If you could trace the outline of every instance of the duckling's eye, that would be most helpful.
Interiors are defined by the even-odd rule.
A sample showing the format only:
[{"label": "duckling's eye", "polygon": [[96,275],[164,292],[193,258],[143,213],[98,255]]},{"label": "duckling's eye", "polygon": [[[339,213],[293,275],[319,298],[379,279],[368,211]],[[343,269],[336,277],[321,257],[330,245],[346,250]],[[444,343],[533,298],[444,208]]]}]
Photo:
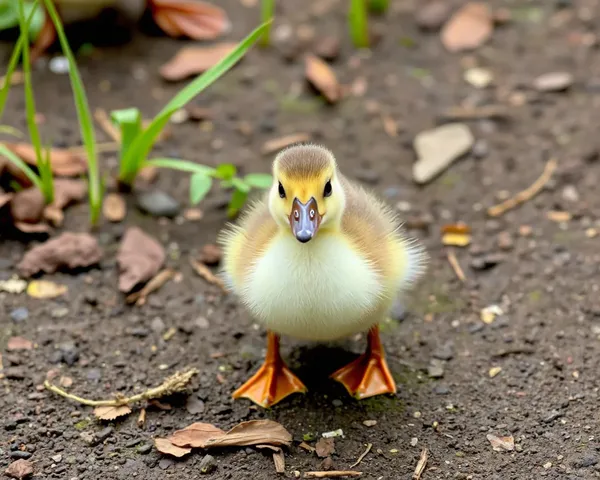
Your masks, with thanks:
[{"label": "duckling's eye", "polygon": [[328,197],[331,196],[332,192],[332,190],[331,181],[328,180],[324,188],[324,197]]},{"label": "duckling's eye", "polygon": [[278,189],[279,195],[281,198],[285,198],[286,196],[285,190],[284,189],[281,183],[282,182],[279,182]]}]

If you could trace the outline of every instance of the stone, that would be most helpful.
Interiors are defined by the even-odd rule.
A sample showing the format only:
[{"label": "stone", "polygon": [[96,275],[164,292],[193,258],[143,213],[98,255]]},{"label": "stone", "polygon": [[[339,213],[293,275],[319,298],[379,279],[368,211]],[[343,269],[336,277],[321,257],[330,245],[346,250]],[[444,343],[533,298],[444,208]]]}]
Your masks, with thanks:
[{"label": "stone", "polygon": [[205,410],[205,403],[201,400],[194,396],[189,396],[186,403],[186,409],[189,413],[194,415],[203,413]]},{"label": "stone", "polygon": [[151,452],[152,448],[152,445],[148,444],[143,444],[145,445],[141,445],[137,448],[137,452],[140,454],[145,455]]},{"label": "stone", "polygon": [[94,439],[96,444],[102,443],[103,442],[111,436],[114,430],[112,427],[107,427],[102,430],[98,432],[95,433]]},{"label": "stone", "polygon": [[24,307],[19,307],[11,311],[10,315],[11,319],[12,320],[16,323],[19,323],[24,321],[28,319],[29,315],[28,309]]},{"label": "stone", "polygon": [[586,454],[580,458],[573,461],[572,464],[574,468],[587,468],[595,465],[599,463],[599,460],[598,456],[591,454]]},{"label": "stone", "polygon": [[416,24],[420,29],[434,31],[439,30],[449,17],[451,10],[451,5],[446,0],[434,0],[430,1],[423,1],[418,3],[421,5],[416,12],[415,17]]},{"label": "stone", "polygon": [[572,74],[568,72],[550,72],[539,76],[533,81],[533,85],[536,90],[540,92],[560,92],[566,90],[574,84],[574,78]]},{"label": "stone", "polygon": [[137,195],[137,207],[143,212],[156,217],[165,217],[172,218],[178,215],[181,209],[180,203],[164,192],[157,190],[146,192],[144,192]]},{"label": "stone", "polygon": [[217,468],[217,464],[215,459],[213,456],[206,454],[200,462],[199,469],[202,474],[208,474],[215,470]]},{"label": "stone", "polygon": [[74,342],[66,342],[58,346],[61,354],[61,358],[63,362],[72,367],[79,359],[79,352]]},{"label": "stone", "polygon": [[424,184],[429,182],[439,175],[460,157],[468,152],[472,147],[475,140],[471,131],[467,125],[459,123],[450,123],[433,129],[421,132],[414,138],[414,148],[418,158],[413,167],[413,180],[419,184]]},{"label": "stone", "polygon": [[433,357],[440,360],[450,360],[454,357],[453,346],[451,343],[446,343],[436,349],[433,353]]},{"label": "stone", "polygon": [[443,364],[440,362],[436,361],[432,361],[428,367],[428,375],[432,378],[442,378],[444,375],[444,371]]}]

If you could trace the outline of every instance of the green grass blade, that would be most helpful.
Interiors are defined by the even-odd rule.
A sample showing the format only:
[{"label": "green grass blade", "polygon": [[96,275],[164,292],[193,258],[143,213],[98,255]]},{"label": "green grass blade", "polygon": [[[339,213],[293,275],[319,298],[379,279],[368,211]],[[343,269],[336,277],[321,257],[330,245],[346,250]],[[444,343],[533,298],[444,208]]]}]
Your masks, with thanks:
[{"label": "green grass blade", "polygon": [[194,205],[198,204],[208,193],[212,186],[212,178],[201,173],[194,173],[190,179],[190,203]]},{"label": "green grass blade", "polygon": [[[128,155],[134,158],[126,158],[126,163],[135,162],[138,166],[135,173],[141,168],[159,134],[167,123],[173,113],[183,107],[190,101],[233,67],[257,41],[270,24],[270,21],[258,27],[239,43],[235,49],[218,63],[198,77],[185,87],[161,110],[144,131],[134,142],[129,150]],[[120,178],[122,182],[129,184],[133,183],[134,178]]]},{"label": "green grass blade", "polygon": [[53,174],[51,164],[51,148],[47,147],[45,152],[39,160],[38,165],[39,175],[42,186],[42,190],[46,203],[49,204],[54,201],[54,189]]},{"label": "green grass blade", "polygon": [[389,0],[369,0],[369,9],[373,12],[381,14],[382,13],[386,12],[389,6]]},{"label": "green grass blade", "polygon": [[[274,15],[275,5],[275,0],[262,0],[261,5],[261,19],[263,23],[265,23],[273,19]],[[270,33],[272,25],[269,24],[261,38],[261,45],[266,46],[270,45]]]},{"label": "green grass blade", "polygon": [[111,112],[111,120],[119,127],[121,135],[120,158],[120,176],[126,176],[127,172],[135,170],[136,166],[125,163],[126,159],[130,159],[134,157],[128,157],[127,153],[131,145],[137,137],[142,132],[142,115],[138,108],[129,108]]},{"label": "green grass blade", "polygon": [[369,46],[368,26],[367,19],[367,11],[366,0],[350,0],[350,8],[348,14],[348,18],[350,34],[355,47],[360,48],[365,48]]},{"label": "green grass blade", "polygon": [[273,177],[269,174],[264,174],[259,173],[255,174],[249,174],[244,177],[244,182],[254,188],[262,189],[266,189],[270,188],[273,183]]},{"label": "green grass blade", "polygon": [[44,0],[47,11],[52,20],[60,42],[62,50],[69,62],[69,75],[76,105],[81,133],[82,138],[87,155],[88,165],[90,207],[92,224],[94,224],[94,219],[97,219],[102,205],[102,189],[100,180],[99,169],[96,153],[96,142],[91,113],[83,84],[77,66],[73,53],[68,42],[61,22],[52,0]]},{"label": "green grass blade", "polygon": [[148,160],[143,163],[142,167],[146,167],[167,168],[192,173],[197,173],[206,176],[213,176],[215,172],[213,168],[184,160],[167,158],[155,158],[157,159]]},{"label": "green grass blade", "polygon": [[0,155],[6,158],[24,173],[31,182],[39,189],[43,192],[43,186],[41,181],[37,174],[19,157],[5,146],[4,144],[0,144]]},{"label": "green grass blade", "polygon": [[20,138],[24,137],[23,133],[17,129],[11,126],[7,125],[0,125],[0,134],[4,134],[9,135]]},{"label": "green grass blade", "polygon": [[247,193],[250,191],[251,187],[242,180],[236,177],[235,177],[231,179],[232,186],[237,190]]},{"label": "green grass blade", "polygon": [[18,39],[9,61],[7,72],[4,76],[4,83],[0,91],[0,118],[2,117],[11,85],[11,79],[13,74],[16,69],[22,50],[24,42],[25,37],[21,34]]},{"label": "green grass blade", "polygon": [[235,217],[244,205],[247,199],[248,193],[240,190],[235,189],[229,202],[227,214],[231,218]]}]

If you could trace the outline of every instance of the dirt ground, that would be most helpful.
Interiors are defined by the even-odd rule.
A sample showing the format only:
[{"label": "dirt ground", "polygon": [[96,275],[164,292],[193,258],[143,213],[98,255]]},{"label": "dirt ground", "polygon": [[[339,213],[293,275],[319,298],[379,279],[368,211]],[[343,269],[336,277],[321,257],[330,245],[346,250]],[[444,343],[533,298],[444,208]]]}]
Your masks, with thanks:
[{"label": "dirt ground", "polygon": [[[312,140],[333,149],[345,174],[364,182],[401,210],[410,234],[423,242],[431,258],[428,274],[410,296],[405,310],[384,325],[382,338],[399,388],[396,396],[356,401],[327,376],[364,349],[365,336],[330,345],[311,345],[283,338],[283,355],[310,390],[305,396],[293,396],[269,410],[258,409],[245,400],[232,401],[231,393],[258,367],[264,354],[265,334],[236,302],[194,274],[187,261],[203,244],[212,243],[226,220],[222,192],[215,188],[201,205],[205,216],[199,221],[160,220],[140,214],[131,195],[128,217],[122,224],[104,224],[96,234],[106,253],[100,267],[78,274],[52,274],[44,277],[69,286],[68,295],[56,300],[35,300],[23,295],[0,293],[0,343],[5,369],[0,400],[0,472],[16,458],[30,457],[35,464],[35,478],[88,479],[253,478],[257,480],[277,478],[270,454],[249,447],[212,451],[218,468],[205,476],[198,470],[204,451],[175,461],[156,452],[152,440],[199,420],[226,429],[245,419],[271,418],[291,431],[295,442],[286,453],[286,476],[327,468],[322,459],[298,447],[299,442],[341,428],[330,468],[347,470],[370,443],[373,448],[356,468],[364,479],[410,479],[424,446],[430,453],[422,479],[588,479],[600,477],[599,409],[600,355],[599,237],[593,231],[600,228],[600,141],[600,54],[597,47],[580,41],[582,34],[599,31],[600,11],[595,0],[521,2],[497,0],[493,7],[519,7],[519,17],[494,31],[492,41],[468,55],[447,53],[437,34],[417,29],[414,2],[395,1],[386,17],[372,19],[381,40],[369,54],[354,51],[347,36],[342,2],[308,2],[304,8],[282,1],[280,25],[313,29],[317,39],[332,35],[342,40],[340,56],[332,65],[343,83],[366,79],[365,95],[346,98],[337,106],[324,105],[304,82],[302,57],[290,45],[255,50],[195,103],[213,109],[212,130],[191,122],[171,126],[172,136],[158,145],[156,153],[214,165],[231,161],[244,172],[267,172],[273,156],[260,154],[264,141],[291,133],[309,133]],[[79,62],[92,108],[114,109],[137,105],[149,118],[179,89],[160,80],[157,70],[183,43],[137,31],[130,42],[99,48]],[[412,181],[414,135],[438,124],[443,110],[460,104],[506,106],[506,117],[468,121],[476,138],[476,149],[430,184],[420,187]],[[200,369],[190,388],[196,413],[189,413],[185,396],[167,399],[170,410],[148,407],[146,427],[137,427],[137,412],[113,422],[97,422],[89,409],[38,388],[52,369],[74,380],[69,392],[91,399],[131,393],[159,384],[166,375],[187,367]],[[184,275],[180,283],[170,282],[141,307],[127,306],[117,291],[116,249],[126,226],[138,225],[168,248],[168,263]],[[43,132],[59,146],[80,143],[67,75],[54,74],[42,63],[34,74],[39,111],[45,116]],[[484,209],[532,184],[552,156],[559,161],[558,171],[538,197],[496,219],[488,219]],[[473,229],[471,246],[454,250],[467,278],[461,283],[448,263],[440,232],[444,224],[465,221]],[[232,39],[239,39],[258,24],[258,11],[231,0],[222,2],[233,22]],[[574,75],[574,84],[565,92],[539,93],[530,86],[539,74],[562,70]],[[0,244],[0,279],[9,278],[29,244],[5,237]],[[187,175],[162,171],[155,186],[187,204]],[[463,70],[474,62],[492,70],[493,86],[479,91],[463,80]],[[12,95],[3,121],[25,130],[21,86]],[[87,231],[87,204],[69,208],[63,231]],[[486,435],[514,436],[515,451],[494,452]],[[34,350],[10,353],[3,348],[15,334],[36,342]],[[481,308],[498,304],[505,313],[488,325],[480,320]],[[391,138],[383,129],[382,112],[399,122],[399,136]],[[555,209],[572,213],[571,221],[555,222],[546,215]],[[103,154],[103,165],[115,169],[115,155]],[[15,321],[13,312],[24,307],[28,315]],[[173,326],[178,331],[166,342],[162,334]],[[315,12],[331,4],[331,10],[319,17]],[[98,141],[109,140],[99,129]],[[5,59],[11,46],[3,44]]]}]

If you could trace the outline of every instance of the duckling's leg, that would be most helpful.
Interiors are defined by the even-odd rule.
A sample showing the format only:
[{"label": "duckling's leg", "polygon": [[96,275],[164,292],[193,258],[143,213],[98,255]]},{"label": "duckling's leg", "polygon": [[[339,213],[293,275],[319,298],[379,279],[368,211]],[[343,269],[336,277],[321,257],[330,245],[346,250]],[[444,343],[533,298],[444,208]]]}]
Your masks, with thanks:
[{"label": "duckling's leg", "polygon": [[154,20],[165,33],[174,38],[185,36],[195,40],[205,40],[214,39],[229,29],[229,21],[224,10],[214,5],[203,2],[187,0],[148,0]]},{"label": "duckling's leg", "polygon": [[331,377],[344,385],[350,394],[359,399],[387,393],[396,393],[396,388],[395,381],[391,375],[386,361],[384,351],[380,340],[379,331],[379,327],[375,326],[369,331],[367,351],[354,361],[333,373]]},{"label": "duckling's leg", "polygon": [[247,381],[246,383],[233,393],[233,398],[245,397],[263,407],[269,407],[277,403],[292,393],[303,393],[307,390],[303,383],[287,368],[280,355],[279,348],[279,336],[272,332],[268,332],[267,341],[267,351],[265,361],[256,374]]}]

